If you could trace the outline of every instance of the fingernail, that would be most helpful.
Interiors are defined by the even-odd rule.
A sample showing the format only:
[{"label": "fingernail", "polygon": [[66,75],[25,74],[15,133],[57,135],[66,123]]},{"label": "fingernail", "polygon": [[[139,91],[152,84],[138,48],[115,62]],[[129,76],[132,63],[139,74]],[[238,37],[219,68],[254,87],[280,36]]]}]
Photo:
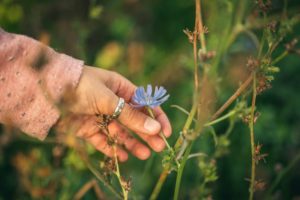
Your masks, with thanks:
[{"label": "fingernail", "polygon": [[156,121],[151,118],[147,118],[144,124],[144,128],[149,132],[154,134],[157,133],[160,129],[160,124]]}]

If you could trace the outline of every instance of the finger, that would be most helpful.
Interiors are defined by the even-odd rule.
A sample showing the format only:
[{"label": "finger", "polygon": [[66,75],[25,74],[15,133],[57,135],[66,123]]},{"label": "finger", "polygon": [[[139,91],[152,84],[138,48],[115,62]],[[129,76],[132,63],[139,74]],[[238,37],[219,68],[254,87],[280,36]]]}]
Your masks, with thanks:
[{"label": "finger", "polygon": [[[86,140],[91,144],[99,151],[110,157],[114,156],[114,148],[107,143],[108,137],[103,134],[100,133],[96,122],[97,118],[94,116],[82,115],[81,118],[81,124],[79,129],[77,130],[76,135]],[[123,148],[117,147],[117,155],[119,160],[123,162],[127,160],[128,158],[127,152],[122,149]]]},{"label": "finger", "polygon": [[128,131],[123,128],[118,122],[114,121],[113,121],[108,126],[111,137],[116,138],[117,138],[117,140],[118,144],[122,145],[135,156],[140,159],[143,160],[147,159],[149,158],[151,153],[148,147],[132,136],[128,133]]},{"label": "finger", "polygon": [[128,128],[137,133],[141,133],[149,135],[157,135],[161,129],[161,126],[159,122],[153,119],[149,116],[138,110],[132,107],[128,104],[126,103],[118,119],[124,125]]},{"label": "finger", "polygon": [[137,133],[137,135],[141,138],[156,152],[161,152],[165,147],[166,146],[164,141],[159,135],[155,135],[151,136],[141,133]]},{"label": "finger", "polygon": [[[107,87],[102,98],[99,96],[97,105],[100,109],[101,113],[106,114],[110,114],[114,113],[114,112],[119,100],[119,96],[125,99],[125,101],[129,102],[134,93],[136,87],[129,81],[118,74],[114,73],[112,80],[115,80],[114,83],[111,81],[106,82]],[[161,124],[157,121],[153,119],[149,116],[136,109],[132,107],[126,103],[119,117],[119,121],[128,128],[135,132],[138,132],[151,135],[157,135],[161,128]]]},{"label": "finger", "polygon": [[168,118],[167,116],[161,108],[162,107],[157,107],[153,109],[154,115],[157,121],[161,124],[162,130],[164,134],[166,137],[170,137],[172,133],[172,129]]},{"label": "finger", "polygon": [[[113,146],[110,146],[107,142],[108,138],[104,135],[99,133],[97,134],[92,135],[89,137],[85,139],[91,144],[99,151],[110,157],[114,157],[115,154]],[[128,159],[128,155],[126,151],[121,148],[117,146],[116,153],[119,161],[120,160],[122,162],[126,161]]]},{"label": "finger", "polygon": [[108,88],[109,88],[118,96],[124,98],[126,102],[130,102],[134,94],[137,87],[137,86],[132,83],[132,82],[125,78],[121,75],[117,73],[113,72],[112,72],[113,74],[109,80],[107,80],[106,84]]}]

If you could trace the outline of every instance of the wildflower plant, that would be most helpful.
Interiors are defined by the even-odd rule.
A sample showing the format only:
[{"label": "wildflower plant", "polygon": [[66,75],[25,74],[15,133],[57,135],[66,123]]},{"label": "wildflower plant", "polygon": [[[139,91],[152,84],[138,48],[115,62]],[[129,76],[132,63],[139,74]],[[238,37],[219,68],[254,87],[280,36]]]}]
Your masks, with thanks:
[{"label": "wildflower plant", "polygon": [[[133,106],[138,108],[145,107],[149,114],[154,120],[156,118],[155,117],[152,109],[159,106],[168,100],[169,96],[170,96],[165,88],[161,86],[156,86],[154,92],[152,92],[153,90],[152,86],[149,83],[146,90],[141,86],[137,88],[134,94],[133,98],[133,102],[134,102]],[[173,149],[169,144],[162,130],[159,134],[160,136],[164,141],[168,149],[166,150],[168,151],[163,161],[163,164],[168,166],[173,162],[178,166],[173,168],[176,169],[179,167],[179,163],[175,157],[175,153]]]}]

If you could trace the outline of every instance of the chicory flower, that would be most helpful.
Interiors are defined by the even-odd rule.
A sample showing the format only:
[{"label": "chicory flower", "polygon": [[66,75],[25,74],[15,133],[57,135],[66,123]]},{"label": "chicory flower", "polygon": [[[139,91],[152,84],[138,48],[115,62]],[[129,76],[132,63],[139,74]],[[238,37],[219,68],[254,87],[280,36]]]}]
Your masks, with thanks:
[{"label": "chicory flower", "polygon": [[147,106],[153,108],[159,106],[166,101],[169,97],[166,90],[163,86],[158,87],[156,86],[153,94],[152,90],[153,91],[151,84],[147,85],[147,89],[146,92],[143,86],[137,88],[133,97],[134,107],[142,107]]}]

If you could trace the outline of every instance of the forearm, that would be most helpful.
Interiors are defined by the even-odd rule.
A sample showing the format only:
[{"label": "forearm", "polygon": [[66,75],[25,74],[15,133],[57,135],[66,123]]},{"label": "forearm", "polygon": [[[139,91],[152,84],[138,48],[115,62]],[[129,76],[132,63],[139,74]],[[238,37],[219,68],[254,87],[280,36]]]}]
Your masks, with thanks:
[{"label": "forearm", "polygon": [[72,90],[77,86],[82,70],[83,62],[70,57],[66,55],[57,53],[50,48],[32,39],[25,36],[7,33],[0,29],[0,120],[1,123],[13,125],[28,134],[43,140],[51,127],[59,119],[59,112],[55,105],[61,98],[67,89]]}]

